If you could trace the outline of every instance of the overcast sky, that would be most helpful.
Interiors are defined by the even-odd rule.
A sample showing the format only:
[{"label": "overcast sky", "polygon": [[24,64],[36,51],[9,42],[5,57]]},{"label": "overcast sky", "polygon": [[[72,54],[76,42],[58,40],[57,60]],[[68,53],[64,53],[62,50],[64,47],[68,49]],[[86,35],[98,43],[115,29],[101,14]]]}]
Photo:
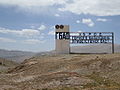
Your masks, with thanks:
[{"label": "overcast sky", "polygon": [[70,26],[70,32],[74,31],[75,32],[79,31],[86,32],[114,32],[115,34],[115,42],[116,44],[120,44],[120,0],[0,0],[0,49],[19,50],[32,51],[36,51],[34,52],[53,50],[55,45],[54,44],[54,25],[59,24],[71,25]]}]

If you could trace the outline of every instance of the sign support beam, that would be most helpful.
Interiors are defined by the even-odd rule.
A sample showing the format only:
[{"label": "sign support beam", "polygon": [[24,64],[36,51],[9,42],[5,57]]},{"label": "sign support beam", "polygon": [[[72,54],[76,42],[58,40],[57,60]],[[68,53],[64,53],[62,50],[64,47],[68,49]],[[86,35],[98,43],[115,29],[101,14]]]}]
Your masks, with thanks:
[{"label": "sign support beam", "polygon": [[114,33],[112,33],[112,52],[114,55]]}]

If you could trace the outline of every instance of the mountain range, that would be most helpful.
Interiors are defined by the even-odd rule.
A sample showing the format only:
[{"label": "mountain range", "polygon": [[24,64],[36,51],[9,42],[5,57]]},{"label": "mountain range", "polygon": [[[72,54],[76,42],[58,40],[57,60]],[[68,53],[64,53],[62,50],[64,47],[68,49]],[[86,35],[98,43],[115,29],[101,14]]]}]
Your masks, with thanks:
[{"label": "mountain range", "polygon": [[[33,52],[22,51],[18,51],[8,50],[0,49],[0,57],[3,58],[8,59],[6,60],[11,60],[17,62],[22,62],[26,59],[28,59],[34,56],[40,56],[51,55],[55,54],[55,50],[42,52],[35,53]],[[70,48],[70,52],[73,53],[79,53],[83,54],[88,53],[86,54],[90,53],[88,54],[93,53],[112,53],[112,45],[108,44],[98,45],[93,44],[95,45],[86,45],[72,46]],[[116,44],[115,43],[114,48],[115,53],[120,53],[120,45]]]},{"label": "mountain range", "polygon": [[0,49],[0,57],[5,59],[17,62],[21,62],[24,61],[24,60],[29,58],[35,55],[36,54],[32,52],[22,51],[18,51],[8,50]]}]

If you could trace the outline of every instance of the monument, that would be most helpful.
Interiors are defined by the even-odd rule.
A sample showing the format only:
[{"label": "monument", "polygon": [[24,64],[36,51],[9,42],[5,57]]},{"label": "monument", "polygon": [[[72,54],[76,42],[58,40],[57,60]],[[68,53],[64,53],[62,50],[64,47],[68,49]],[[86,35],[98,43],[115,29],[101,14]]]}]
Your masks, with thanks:
[{"label": "monument", "polygon": [[[56,30],[55,29],[56,36],[55,34],[56,42],[56,53],[59,54],[69,54],[70,52],[70,48],[69,35],[69,25],[57,25],[55,26]],[[67,37],[66,38],[66,36],[67,36]]]},{"label": "monument", "polygon": [[55,28],[56,28],[55,33],[56,49],[55,49],[57,54],[69,54],[70,52],[70,44],[111,44],[112,46],[111,45],[112,49],[112,53],[114,53],[114,33],[112,32],[69,32],[69,25],[56,25]]}]

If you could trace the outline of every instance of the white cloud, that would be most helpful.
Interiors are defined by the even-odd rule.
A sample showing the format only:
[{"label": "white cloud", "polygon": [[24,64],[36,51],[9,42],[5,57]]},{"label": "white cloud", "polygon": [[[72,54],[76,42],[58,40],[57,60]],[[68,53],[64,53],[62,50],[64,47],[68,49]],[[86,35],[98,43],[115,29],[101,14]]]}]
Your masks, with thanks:
[{"label": "white cloud", "polygon": [[19,34],[23,36],[32,36],[39,35],[41,33],[37,30],[31,29],[24,29],[20,31],[19,30]]},{"label": "white cloud", "polygon": [[45,33],[41,33],[38,37],[40,39],[44,39],[45,37]]},{"label": "white cloud", "polygon": [[55,26],[51,26],[50,29],[52,30],[48,32],[48,35],[55,35]]},{"label": "white cloud", "polygon": [[89,14],[99,16],[108,16],[112,15],[110,16],[115,15],[120,15],[120,0],[71,0],[74,2],[70,3],[66,3],[64,7],[59,8],[60,11],[68,11],[73,13],[75,14],[79,14],[77,15],[82,14]]},{"label": "white cloud", "polygon": [[55,29],[55,26],[51,26],[50,29]]},{"label": "white cloud", "polygon": [[66,3],[67,0],[28,0],[30,1],[26,0],[11,0],[13,1],[9,0],[0,0],[0,4],[5,5],[12,5],[22,7],[31,7],[44,6],[51,6],[57,4],[62,4]]},{"label": "white cloud", "polygon": [[17,41],[13,39],[0,37],[0,42],[8,42],[13,43]]},{"label": "white cloud", "polygon": [[[12,36],[16,36],[13,38],[17,37],[17,38],[20,37],[19,40],[20,43],[27,44],[40,44],[45,42],[45,40],[43,40],[45,35],[45,34],[40,32],[40,30],[30,29],[15,30],[3,28],[0,27],[0,33],[3,34],[4,34],[10,37]],[[17,42],[16,38],[14,41],[14,39],[6,38],[4,38],[0,37],[0,42],[10,42],[8,43],[12,42],[10,43]]]},{"label": "white cloud", "polygon": [[59,14],[55,14],[55,17],[60,17],[60,15]]},{"label": "white cloud", "polygon": [[103,18],[99,18],[95,21],[104,22],[109,21],[107,19]]},{"label": "white cloud", "polygon": [[41,25],[38,29],[42,31],[46,29],[46,26],[45,25]]},{"label": "white cloud", "polygon": [[46,42],[41,40],[35,39],[27,39],[29,40],[24,40],[23,43],[28,44],[35,44],[44,43]]},{"label": "white cloud", "polygon": [[11,6],[12,6],[16,8],[18,10],[20,10],[28,12],[41,13],[41,11],[43,15],[43,11],[45,14],[45,12],[54,11],[52,10],[56,8],[53,8],[53,6],[58,5],[64,5],[65,4],[67,0],[0,0],[0,6],[8,6],[6,7]]},{"label": "white cloud", "polygon": [[53,31],[48,32],[48,35],[55,35],[55,30],[51,30]]},{"label": "white cloud", "polygon": [[3,28],[0,28],[0,33],[7,34],[12,34],[18,36],[27,37],[31,37],[35,36],[40,35],[40,31],[39,30],[29,29],[15,30]]},{"label": "white cloud", "polygon": [[77,20],[76,23],[80,23],[80,20]]},{"label": "white cloud", "polygon": [[31,25],[30,28],[34,29],[36,27],[33,25]]},{"label": "white cloud", "polygon": [[82,30],[77,31],[80,32],[82,32]]},{"label": "white cloud", "polygon": [[89,27],[93,27],[94,26],[94,22],[90,19],[89,18],[87,19],[82,19],[82,23],[88,25]]},{"label": "white cloud", "polygon": [[[89,14],[99,16],[107,16],[112,15],[110,16],[116,15],[120,15],[120,0],[0,0],[0,6],[13,6],[17,8],[19,10],[32,12],[36,12],[38,13],[42,12],[42,14],[47,12],[48,12],[49,15],[49,11],[51,12],[55,12],[56,9],[56,13],[57,12],[56,8],[57,9],[61,11],[67,11],[71,12],[75,14]],[[56,7],[56,6],[60,5],[60,8]]]}]

